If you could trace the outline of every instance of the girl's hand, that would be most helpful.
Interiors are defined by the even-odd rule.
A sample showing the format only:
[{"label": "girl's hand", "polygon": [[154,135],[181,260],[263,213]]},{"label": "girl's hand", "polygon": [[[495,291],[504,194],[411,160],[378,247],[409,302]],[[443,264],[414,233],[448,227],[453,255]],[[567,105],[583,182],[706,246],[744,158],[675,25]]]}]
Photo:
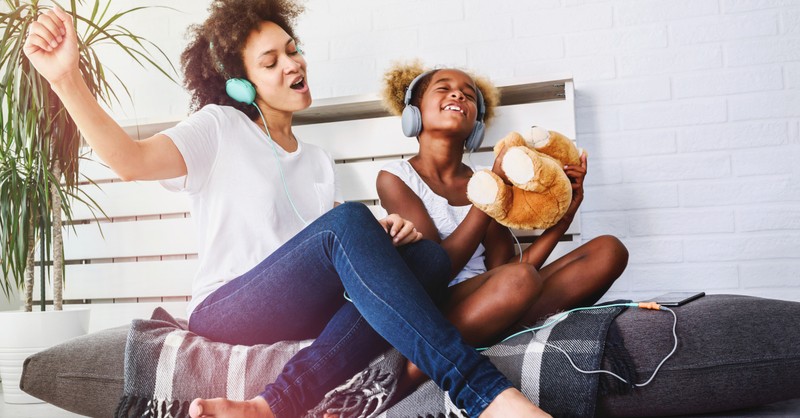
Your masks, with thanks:
[{"label": "girl's hand", "polygon": [[37,71],[51,84],[60,80],[73,71],[78,71],[78,52],[77,37],[73,25],[72,17],[58,6],[54,6],[52,10],[42,13],[35,22],[31,23],[28,34],[23,47],[23,51]]},{"label": "girl's hand", "polygon": [[386,217],[378,221],[387,233],[392,237],[394,246],[400,246],[418,241],[422,238],[422,233],[418,232],[412,223],[396,214],[391,214]]},{"label": "girl's hand", "polygon": [[505,173],[502,168],[502,162],[505,155],[508,150],[508,147],[504,146],[496,156],[493,165],[492,169],[491,169],[493,173],[500,177],[504,182],[509,182],[508,178],[507,178]]},{"label": "girl's hand", "polygon": [[568,165],[564,167],[565,172],[572,182],[572,201],[564,217],[571,220],[577,211],[582,202],[584,195],[583,183],[587,172],[587,157],[585,152],[583,152],[580,157],[581,165]]}]

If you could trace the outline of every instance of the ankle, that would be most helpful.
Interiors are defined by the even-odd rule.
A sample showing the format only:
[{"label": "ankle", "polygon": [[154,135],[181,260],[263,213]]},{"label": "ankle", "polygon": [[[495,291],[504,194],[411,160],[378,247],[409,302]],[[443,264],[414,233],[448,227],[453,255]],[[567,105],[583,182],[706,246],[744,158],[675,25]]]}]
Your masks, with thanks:
[{"label": "ankle", "polygon": [[260,396],[256,396],[256,397],[246,402],[250,403],[253,406],[259,417],[270,418],[275,418],[274,414],[271,409],[265,398]]}]

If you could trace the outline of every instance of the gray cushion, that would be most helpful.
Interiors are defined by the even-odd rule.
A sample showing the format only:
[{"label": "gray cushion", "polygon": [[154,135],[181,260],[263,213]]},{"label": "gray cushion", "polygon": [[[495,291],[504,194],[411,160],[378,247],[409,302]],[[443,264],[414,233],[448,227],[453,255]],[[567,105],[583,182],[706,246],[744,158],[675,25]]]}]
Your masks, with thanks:
[{"label": "gray cushion", "polygon": [[[665,364],[651,384],[624,395],[609,395],[601,398],[598,412],[605,416],[653,416],[696,413],[729,410],[800,397],[800,339],[800,303],[731,295],[710,295],[675,309],[678,316],[679,349]],[[25,392],[72,412],[94,417],[112,416],[122,392],[123,382],[123,356],[128,327],[121,327],[78,338],[32,356],[25,363],[21,385]],[[656,365],[672,348],[672,316],[668,313],[628,308],[615,321],[642,381],[649,377]],[[610,368],[612,361],[606,356],[603,361],[604,368]]]},{"label": "gray cushion", "polygon": [[[599,401],[598,410],[604,416],[635,417],[692,414],[740,409],[787,399],[800,398],[800,328],[800,303],[733,295],[710,295],[674,309],[678,317],[677,332],[679,344],[677,351],[662,367],[652,383],[624,396],[606,396]],[[633,359],[641,382],[649,378],[654,369],[673,346],[672,328],[673,318],[669,313],[638,309],[628,309],[615,320],[625,341],[625,346]],[[611,364],[604,358],[604,369]]]},{"label": "gray cushion", "polygon": [[73,339],[33,355],[25,360],[20,384],[20,388],[29,394],[59,407],[75,413],[92,417],[112,417],[123,390],[124,352],[129,326],[122,326],[87,335]]}]

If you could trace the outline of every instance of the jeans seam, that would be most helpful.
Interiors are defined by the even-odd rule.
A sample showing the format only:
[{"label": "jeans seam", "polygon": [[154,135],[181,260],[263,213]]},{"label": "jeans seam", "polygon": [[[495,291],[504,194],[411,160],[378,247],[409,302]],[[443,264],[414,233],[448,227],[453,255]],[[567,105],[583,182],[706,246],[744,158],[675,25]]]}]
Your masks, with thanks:
[{"label": "jeans seam", "polygon": [[[448,358],[440,352],[426,339],[413,328],[409,326],[409,327],[427,346],[441,358],[451,365],[451,366],[465,382],[465,388],[468,388],[484,405],[483,410],[490,403],[478,392],[473,388],[460,369]],[[331,231],[333,235],[335,242],[345,256],[346,259],[349,266],[364,288],[368,290],[372,294],[375,299],[379,301],[387,307],[398,317],[402,318],[402,316],[389,304],[378,296],[369,288],[361,277],[352,266],[349,255],[344,251],[339,239],[335,232]],[[404,322],[408,325],[407,321]]]}]

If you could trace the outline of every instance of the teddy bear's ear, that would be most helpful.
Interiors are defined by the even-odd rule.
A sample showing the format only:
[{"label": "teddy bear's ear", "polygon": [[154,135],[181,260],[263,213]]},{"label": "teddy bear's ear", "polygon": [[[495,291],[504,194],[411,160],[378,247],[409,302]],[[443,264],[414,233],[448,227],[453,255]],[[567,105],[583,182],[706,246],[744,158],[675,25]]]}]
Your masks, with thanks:
[{"label": "teddy bear's ear", "polygon": [[550,138],[550,132],[546,129],[539,126],[532,126],[528,135],[527,142],[530,147],[541,146],[546,145]]}]

